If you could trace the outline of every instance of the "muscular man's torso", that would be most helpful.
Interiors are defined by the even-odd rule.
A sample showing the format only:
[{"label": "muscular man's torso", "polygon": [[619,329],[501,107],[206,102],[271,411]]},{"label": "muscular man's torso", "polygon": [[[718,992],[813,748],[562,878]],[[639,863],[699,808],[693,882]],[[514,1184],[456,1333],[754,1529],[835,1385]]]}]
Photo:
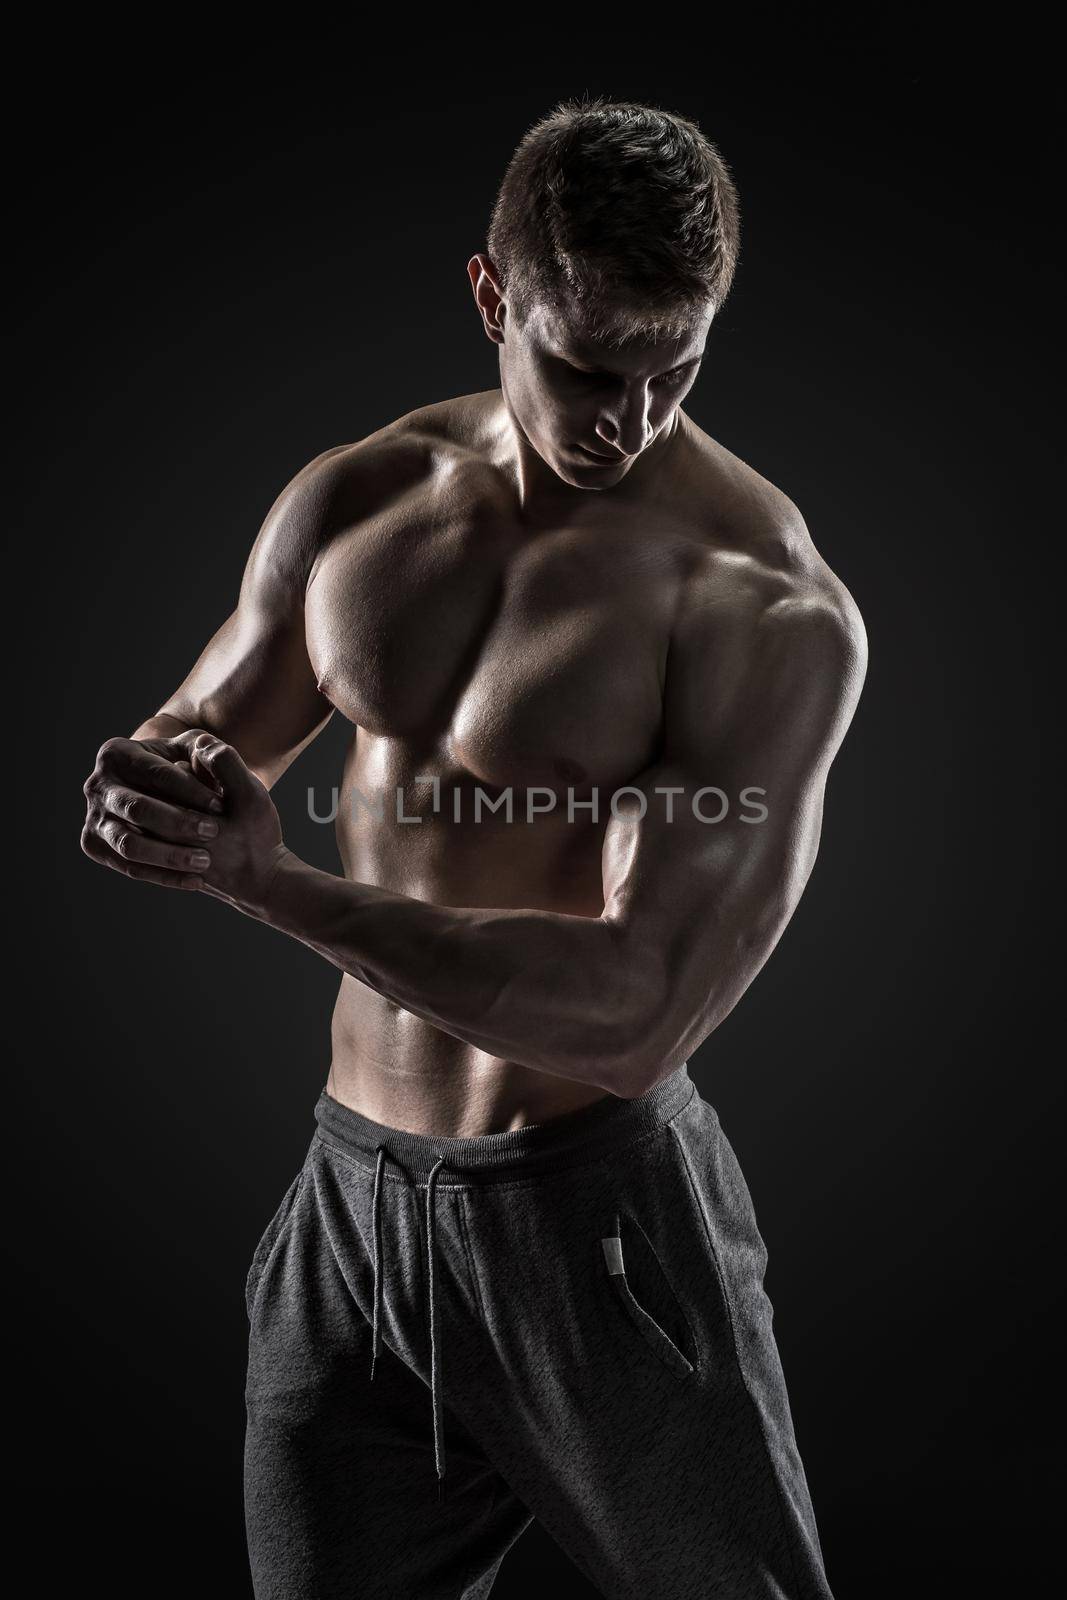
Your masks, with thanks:
[{"label": "muscular man's torso", "polygon": [[[790,519],[787,499],[683,416],[642,478],[635,472],[610,493],[561,493],[557,510],[525,511],[501,450],[503,402],[496,390],[423,409],[351,449],[351,505],[315,553],[305,593],[306,648],[321,693],[354,727],[341,783],[336,828],[346,877],[448,906],[530,908],[596,918],[604,909],[600,854],[611,796],[657,759],[671,624],[691,573],[716,563],[723,584],[778,588],[824,564]],[[328,1093],[377,1121],[414,1131],[470,1137],[547,1120],[602,1097],[603,1090],[487,1055],[394,1004],[354,978],[344,976],[334,1013]],[[494,801],[511,790],[512,820],[485,807],[475,821],[477,789]],[[598,790],[599,820],[579,803]],[[722,672],[738,670],[724,640]],[[527,820],[530,789],[536,806],[555,805]]]}]

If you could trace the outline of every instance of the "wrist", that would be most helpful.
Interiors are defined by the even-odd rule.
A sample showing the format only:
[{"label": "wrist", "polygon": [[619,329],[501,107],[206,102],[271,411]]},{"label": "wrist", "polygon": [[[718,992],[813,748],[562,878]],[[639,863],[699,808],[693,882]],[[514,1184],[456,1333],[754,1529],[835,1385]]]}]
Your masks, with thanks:
[{"label": "wrist", "polygon": [[255,905],[250,908],[256,918],[270,925],[280,925],[280,888],[287,871],[300,864],[298,859],[282,842],[271,850],[260,886],[257,892]]}]

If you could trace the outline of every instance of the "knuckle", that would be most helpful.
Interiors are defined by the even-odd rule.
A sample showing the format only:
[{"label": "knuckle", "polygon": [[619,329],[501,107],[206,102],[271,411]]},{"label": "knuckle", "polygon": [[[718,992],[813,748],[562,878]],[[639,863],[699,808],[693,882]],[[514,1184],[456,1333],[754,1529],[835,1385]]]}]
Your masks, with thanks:
[{"label": "knuckle", "polygon": [[117,735],[104,741],[97,753],[97,766],[105,766],[110,762],[124,741]]}]

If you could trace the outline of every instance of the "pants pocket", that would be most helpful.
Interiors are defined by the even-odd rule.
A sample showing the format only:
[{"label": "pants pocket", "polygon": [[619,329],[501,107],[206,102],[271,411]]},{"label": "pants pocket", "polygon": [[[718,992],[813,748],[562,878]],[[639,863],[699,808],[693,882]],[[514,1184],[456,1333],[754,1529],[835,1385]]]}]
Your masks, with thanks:
[{"label": "pants pocket", "polygon": [[[693,1338],[662,1266],[649,1240],[634,1218],[618,1211],[614,1218],[613,1232],[600,1238],[604,1272],[612,1297],[664,1365],[680,1379],[694,1374],[695,1366],[676,1341]],[[637,1275],[628,1270],[628,1256],[639,1268]],[[672,1337],[662,1324],[670,1320],[677,1338]]]},{"label": "pants pocket", "polygon": [[280,1239],[284,1227],[291,1213],[306,1174],[306,1168],[302,1168],[289,1185],[281,1202],[256,1246],[246,1279],[245,1296],[248,1317],[251,1322],[257,1290],[272,1251]]}]

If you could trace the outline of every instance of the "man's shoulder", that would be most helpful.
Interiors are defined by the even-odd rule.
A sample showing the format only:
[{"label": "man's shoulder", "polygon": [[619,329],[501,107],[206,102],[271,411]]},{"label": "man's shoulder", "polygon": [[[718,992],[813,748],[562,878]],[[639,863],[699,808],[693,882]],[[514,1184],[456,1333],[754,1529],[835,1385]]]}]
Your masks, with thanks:
[{"label": "man's shoulder", "polygon": [[781,750],[803,748],[809,732],[824,755],[835,748],[856,704],[866,675],[867,638],[860,610],[850,591],[817,550],[802,514],[792,500],[737,458],[718,458],[713,492],[707,497],[706,536],[696,542],[674,619],[668,665],[690,728],[705,730],[698,737],[725,740],[742,752],[755,740],[770,737]]},{"label": "man's shoulder", "polygon": [[701,451],[703,534],[689,569],[678,617],[687,628],[741,646],[781,646],[820,655],[866,658],[866,634],[860,609],[849,589],[820,552],[800,508],[787,494],[735,454],[704,434],[705,448]]},{"label": "man's shoulder", "polygon": [[331,509],[335,516],[348,523],[372,513],[376,506],[404,492],[421,488],[440,476],[454,477],[462,470],[487,469],[486,435],[495,409],[499,410],[499,391],[487,391],[418,407],[355,441],[327,449],[311,460],[287,487],[300,498]]},{"label": "man's shoulder", "polygon": [[839,674],[865,673],[868,641],[861,611],[849,589],[812,547],[805,549],[793,531],[770,556],[710,549],[692,566],[678,612],[677,633],[718,659],[729,653],[739,665],[774,659]]}]

